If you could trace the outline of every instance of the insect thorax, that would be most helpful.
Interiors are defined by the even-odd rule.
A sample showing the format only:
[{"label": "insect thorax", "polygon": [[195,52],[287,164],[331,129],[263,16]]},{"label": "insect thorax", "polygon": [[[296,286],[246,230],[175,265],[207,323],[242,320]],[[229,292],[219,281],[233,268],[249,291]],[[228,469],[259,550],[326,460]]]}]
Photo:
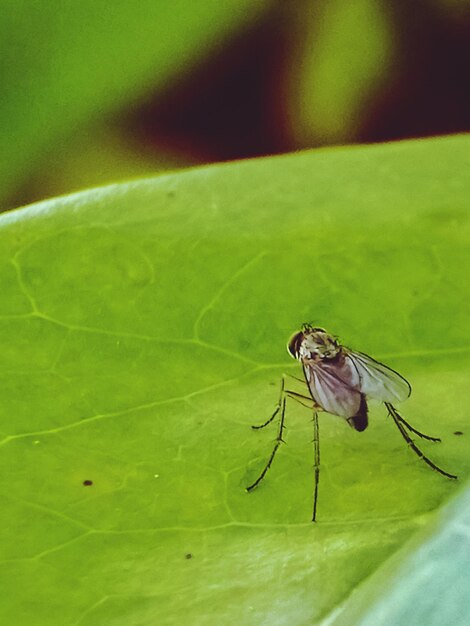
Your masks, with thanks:
[{"label": "insect thorax", "polygon": [[288,342],[288,350],[292,357],[301,360],[313,360],[317,361],[325,359],[329,360],[335,358],[341,351],[341,347],[335,337],[331,335],[323,329],[310,327],[304,324],[302,331],[295,333]]}]

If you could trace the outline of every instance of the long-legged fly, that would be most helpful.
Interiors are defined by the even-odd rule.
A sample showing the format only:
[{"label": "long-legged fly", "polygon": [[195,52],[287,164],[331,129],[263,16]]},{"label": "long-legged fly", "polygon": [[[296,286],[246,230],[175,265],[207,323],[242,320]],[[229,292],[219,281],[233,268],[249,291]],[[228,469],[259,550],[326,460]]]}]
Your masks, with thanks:
[{"label": "long-legged fly", "polygon": [[279,424],[277,437],[271,454],[261,474],[246,490],[250,492],[258,486],[270,468],[283,437],[286,406],[286,399],[291,398],[313,409],[314,437],[314,489],[312,521],[316,521],[320,468],[320,451],[318,411],[323,411],[344,418],[353,429],[364,432],[368,425],[368,398],[382,401],[403,438],[414,453],[430,467],[447,478],[456,480],[457,476],[444,471],[432,461],[420,450],[411,437],[410,432],[429,441],[440,442],[439,438],[426,435],[416,429],[399,414],[394,404],[407,399],[411,393],[411,386],[399,373],[361,352],[353,351],[339,343],[337,338],[321,328],[305,324],[288,341],[287,348],[290,355],[302,364],[304,379],[300,381],[306,384],[309,395],[300,394],[285,387],[285,374],[282,378],[279,401],[273,414],[266,422],[252,428],[261,429],[268,425],[279,415]]}]

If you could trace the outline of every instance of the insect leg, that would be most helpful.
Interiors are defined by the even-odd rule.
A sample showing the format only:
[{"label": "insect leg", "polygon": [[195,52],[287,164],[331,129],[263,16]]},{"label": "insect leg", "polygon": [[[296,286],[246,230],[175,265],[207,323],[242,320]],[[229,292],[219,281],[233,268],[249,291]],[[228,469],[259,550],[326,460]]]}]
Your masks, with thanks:
[{"label": "insect leg", "polygon": [[318,413],[315,409],[313,413],[314,433],[314,437],[313,441],[314,445],[314,487],[313,510],[312,521],[315,522],[316,520],[317,503],[318,495],[319,482],[320,472],[320,449],[319,430]]},{"label": "insect leg", "polygon": [[285,374],[285,376],[289,376],[291,378],[304,384],[306,384],[305,378],[300,378],[291,374]]},{"label": "insect leg", "polygon": [[[415,433],[417,435],[421,438],[431,441],[437,442],[441,442],[441,438],[432,437],[424,434],[419,431],[412,426],[398,413],[394,407],[392,407],[398,420],[411,432]],[[387,407],[389,403],[385,403]]]},{"label": "insect leg", "polygon": [[433,469],[439,473],[449,478],[457,479],[457,476],[449,473],[443,470],[435,464],[427,457],[424,454],[416,445],[410,437],[403,426],[395,409],[390,403],[386,402],[385,404],[390,416],[391,416],[395,423],[402,436],[410,447],[417,455],[420,458]]},{"label": "insect leg", "polygon": [[[281,380],[281,384],[279,400],[277,404],[274,412],[268,420],[260,425],[253,425],[252,428],[256,430],[261,429],[265,427],[271,423],[276,417],[280,410],[284,394],[287,394],[294,399],[301,398],[308,400],[312,403],[312,397],[304,396],[296,392],[285,389],[285,381],[286,375],[300,382],[305,383],[305,380],[299,378],[295,376],[288,374],[283,374]],[[309,405],[308,408],[312,408]]]},{"label": "insect leg", "polygon": [[261,429],[265,427],[271,423],[275,418],[279,412],[284,398],[285,378],[284,374],[281,378],[281,384],[279,400],[277,404],[274,412],[268,420],[260,425],[252,425],[252,429],[256,430]]},{"label": "insect leg", "polygon": [[[280,445],[283,441],[282,436],[284,428],[284,423],[286,403],[286,396],[283,394],[282,400],[280,406],[276,411],[276,413],[280,411],[281,413],[278,434],[272,451],[267,463],[265,467],[257,479],[250,485],[245,489],[249,492],[256,488],[258,484],[262,481],[270,467],[274,459],[276,453]],[[282,388],[283,391],[283,385]]]},{"label": "insect leg", "polygon": [[[285,390],[285,394],[289,397],[298,402],[303,406],[310,409],[313,409],[316,405],[314,401],[311,397],[306,396],[290,390]],[[311,403],[308,405],[301,401],[303,400],[307,401]],[[312,405],[313,402],[313,407]]]}]

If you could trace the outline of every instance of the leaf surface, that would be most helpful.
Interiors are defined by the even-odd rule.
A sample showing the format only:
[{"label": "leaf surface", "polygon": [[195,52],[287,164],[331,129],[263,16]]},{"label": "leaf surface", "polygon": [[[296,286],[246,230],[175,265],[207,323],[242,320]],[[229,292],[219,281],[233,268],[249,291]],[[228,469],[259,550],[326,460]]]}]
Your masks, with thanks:
[{"label": "leaf surface", "polygon": [[253,432],[249,425],[265,421],[275,407],[281,373],[300,373],[284,348],[289,335],[308,320],[339,334],[346,344],[386,362],[412,381],[413,395],[401,408],[404,417],[423,432],[442,437],[442,443],[418,442],[433,460],[465,481],[470,466],[465,393],[468,378],[467,311],[469,140],[465,136],[369,147],[323,150],[210,167],[93,190],[35,205],[3,216],[0,221],[0,314],[2,390],[0,465],[2,508],[0,581],[5,594],[0,610],[1,623],[69,626],[160,624],[313,624],[332,614],[353,591],[423,526],[460,485],[433,472],[408,449],[382,406],[370,406],[370,426],[363,434],[351,430],[339,417],[320,415],[321,469],[318,524],[311,524],[313,476],[312,424],[310,411],[293,402],[288,405],[286,440],[264,482],[250,495],[243,489],[256,478],[271,451],[276,426]]}]

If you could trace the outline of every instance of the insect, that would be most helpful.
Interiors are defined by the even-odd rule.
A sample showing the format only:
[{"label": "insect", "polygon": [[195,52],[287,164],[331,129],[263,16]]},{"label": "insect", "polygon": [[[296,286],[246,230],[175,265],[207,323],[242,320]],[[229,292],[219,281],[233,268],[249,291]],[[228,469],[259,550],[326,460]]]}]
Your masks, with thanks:
[{"label": "insect", "polygon": [[439,438],[426,435],[417,430],[399,414],[394,404],[407,399],[411,393],[411,385],[399,373],[361,352],[353,351],[339,343],[338,339],[322,328],[306,324],[288,340],[287,348],[290,355],[302,364],[304,379],[290,376],[307,385],[309,396],[285,388],[286,375],[282,375],[279,401],[273,414],[267,421],[252,429],[261,429],[267,426],[279,415],[279,425],[277,437],[271,454],[263,470],[257,479],[246,488],[248,492],[254,490],[265,477],[283,440],[283,436],[287,398],[291,398],[313,410],[314,450],[314,485],[312,522],[316,520],[320,471],[320,449],[318,412],[322,411],[344,418],[352,428],[362,433],[368,426],[368,399],[375,399],[383,402],[389,414],[406,443],[417,456],[434,470],[450,479],[457,479],[456,475],[450,474],[439,467],[418,448],[411,437],[410,432],[428,441],[439,442]]}]

